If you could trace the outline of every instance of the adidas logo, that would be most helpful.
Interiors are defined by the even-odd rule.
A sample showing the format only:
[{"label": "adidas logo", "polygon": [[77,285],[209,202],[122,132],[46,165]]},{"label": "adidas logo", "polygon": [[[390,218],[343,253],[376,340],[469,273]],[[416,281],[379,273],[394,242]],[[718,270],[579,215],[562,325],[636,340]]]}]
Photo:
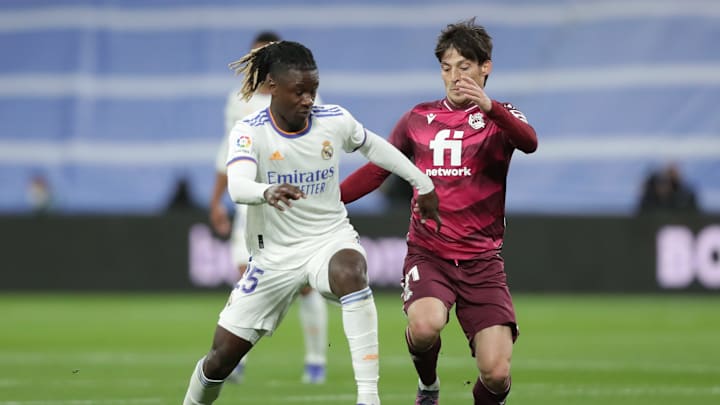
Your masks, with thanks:
[{"label": "adidas logo", "polygon": [[273,152],[271,156],[270,155],[270,160],[284,160],[284,157],[280,152],[276,150],[277,151]]}]

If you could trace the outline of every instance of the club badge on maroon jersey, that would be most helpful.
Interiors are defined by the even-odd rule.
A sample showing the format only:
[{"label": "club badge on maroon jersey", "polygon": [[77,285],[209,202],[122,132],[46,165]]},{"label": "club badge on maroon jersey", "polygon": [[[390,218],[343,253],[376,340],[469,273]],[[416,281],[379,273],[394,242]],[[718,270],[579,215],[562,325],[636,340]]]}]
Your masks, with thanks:
[{"label": "club badge on maroon jersey", "polygon": [[528,123],[528,121],[524,114],[516,108],[513,104],[509,103],[504,103],[503,106],[507,109],[508,109],[511,114],[522,121],[526,123]]},{"label": "club badge on maroon jersey", "polygon": [[474,129],[481,129],[485,127],[485,122],[483,118],[483,114],[481,113],[474,113],[476,114],[471,114],[468,119],[468,124]]},{"label": "club badge on maroon jersey", "polygon": [[334,150],[330,142],[331,141],[325,141],[323,142],[323,146],[321,151],[321,155],[324,160],[328,160],[332,158],[334,151]]}]

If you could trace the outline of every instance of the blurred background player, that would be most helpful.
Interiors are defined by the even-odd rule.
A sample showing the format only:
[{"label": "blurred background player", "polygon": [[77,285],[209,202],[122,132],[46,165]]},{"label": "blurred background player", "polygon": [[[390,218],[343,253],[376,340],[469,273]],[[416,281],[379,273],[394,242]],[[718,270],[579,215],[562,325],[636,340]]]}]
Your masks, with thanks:
[{"label": "blurred background player", "polygon": [[[269,106],[271,97],[267,85],[260,86],[249,100],[242,99],[237,90],[233,90],[228,97],[225,108],[225,135],[218,150],[216,160],[216,178],[210,203],[210,221],[213,228],[222,237],[231,236],[232,261],[239,271],[238,279],[246,271],[249,255],[246,245],[245,236],[247,205],[235,203],[235,214],[232,227],[223,200],[227,192],[228,180],[226,170],[226,164],[228,153],[228,136],[236,121]],[[324,384],[327,347],[327,307],[325,301],[317,291],[308,286],[301,289],[299,314],[303,331],[305,346],[305,364],[302,381],[311,384]],[[279,35],[271,31],[263,31],[258,34],[253,41],[251,50],[281,40]],[[243,358],[229,378],[230,381],[238,383],[242,382],[247,357]],[[317,96],[316,103],[321,104],[321,100]]]},{"label": "blurred background player", "polygon": [[697,213],[699,210],[696,194],[693,188],[683,177],[677,163],[671,162],[665,166],[650,173],[644,181],[641,199],[638,208],[638,214],[657,213]]},{"label": "blurred background player", "polygon": [[[435,232],[416,215],[412,216],[407,239],[408,251],[404,265],[403,299],[408,321],[405,338],[419,378],[415,405],[435,405],[439,403],[440,380],[437,375],[437,365],[441,344],[440,333],[448,322],[450,309],[455,306],[458,320],[467,338],[479,372],[473,391],[474,405],[503,405],[511,386],[510,366],[513,344],[518,334],[514,308],[507,283],[501,251],[504,237],[506,180],[512,154],[515,148],[529,154],[537,149],[537,135],[522,113],[509,103],[500,103],[489,98],[483,90],[491,70],[492,41],[486,30],[472,20],[450,25],[440,33],[435,50],[446,91],[445,99],[418,104],[401,118],[388,139],[407,156],[412,157],[417,167],[433,179],[440,201],[440,210],[444,223],[440,233]],[[367,164],[348,177],[341,185],[343,202],[351,202],[377,188],[390,173],[372,164]]]}]

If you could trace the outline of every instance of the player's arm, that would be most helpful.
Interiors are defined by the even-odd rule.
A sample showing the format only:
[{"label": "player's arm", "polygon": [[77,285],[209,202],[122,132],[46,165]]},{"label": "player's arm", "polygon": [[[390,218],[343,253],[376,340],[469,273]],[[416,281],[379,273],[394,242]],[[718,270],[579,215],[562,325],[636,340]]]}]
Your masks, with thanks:
[{"label": "player's arm", "polygon": [[226,164],[228,156],[228,137],[236,122],[240,117],[236,116],[241,109],[236,91],[231,91],[225,103],[224,114],[224,118],[225,134],[218,148],[215,161],[215,178],[209,206],[210,212],[210,223],[213,228],[219,235],[228,236],[231,231],[231,226],[229,216],[226,208],[223,202],[223,196],[227,193],[228,187],[228,182],[226,170]]},{"label": "player's arm", "polygon": [[288,184],[273,185],[256,181],[257,171],[257,148],[253,139],[249,134],[250,130],[239,121],[230,133],[229,141],[227,171],[229,193],[233,201],[240,204],[256,205],[266,203],[281,211],[292,206],[291,201],[301,198],[305,198],[305,194],[295,186]]},{"label": "player's arm", "polygon": [[534,129],[527,121],[523,113],[516,109],[509,103],[502,104],[492,99],[492,108],[486,113],[487,117],[495,122],[498,127],[500,127],[513,145],[520,150],[526,153],[533,153],[537,148],[538,142],[536,133]]},{"label": "player's arm", "polygon": [[384,169],[372,163],[367,163],[345,178],[340,186],[341,200],[343,203],[348,204],[370,193],[379,187],[391,173],[391,172]]},{"label": "player's arm", "polygon": [[384,169],[394,173],[406,180],[419,192],[416,201],[417,206],[416,211],[420,213],[423,224],[427,218],[436,221],[436,231],[440,232],[441,222],[438,210],[439,206],[439,202],[431,179],[419,169],[399,150],[389,143],[386,140],[370,131],[366,130],[366,138],[364,143],[357,149],[372,162]]},{"label": "player's arm", "polygon": [[502,104],[489,98],[482,87],[472,79],[468,77],[463,77],[457,84],[458,88],[471,100],[483,110],[489,119],[496,123],[503,131],[508,138],[511,144],[525,153],[531,153],[535,151],[538,143],[535,131],[528,123],[524,115],[510,104]]},{"label": "player's arm", "polygon": [[297,187],[286,183],[278,185],[274,185],[258,182],[254,180],[257,172],[257,167],[256,162],[250,159],[240,159],[228,162],[228,190],[233,201],[240,204],[257,205],[265,202],[283,212],[286,208],[292,207],[292,200],[296,200],[301,198],[305,198],[305,194]]},{"label": "player's arm", "polygon": [[[341,193],[341,200],[346,204],[350,203],[366,195],[381,186],[391,173],[391,171],[386,170],[371,162],[358,169],[347,177],[340,185]],[[410,114],[409,111],[401,118],[395,126],[388,140],[391,144],[397,148],[407,156],[410,156],[409,148],[405,131],[408,118]]]}]

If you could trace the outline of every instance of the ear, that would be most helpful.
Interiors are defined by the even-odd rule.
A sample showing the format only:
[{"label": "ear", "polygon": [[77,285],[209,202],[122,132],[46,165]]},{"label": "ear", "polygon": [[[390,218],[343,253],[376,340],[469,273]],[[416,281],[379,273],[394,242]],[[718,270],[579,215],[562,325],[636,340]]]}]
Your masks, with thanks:
[{"label": "ear", "polygon": [[491,73],[492,69],[492,61],[490,60],[488,60],[481,64],[481,71],[484,76],[488,76]]},{"label": "ear", "polygon": [[271,74],[267,74],[266,79],[266,84],[268,89],[272,94],[277,87],[277,83],[273,78]]}]

